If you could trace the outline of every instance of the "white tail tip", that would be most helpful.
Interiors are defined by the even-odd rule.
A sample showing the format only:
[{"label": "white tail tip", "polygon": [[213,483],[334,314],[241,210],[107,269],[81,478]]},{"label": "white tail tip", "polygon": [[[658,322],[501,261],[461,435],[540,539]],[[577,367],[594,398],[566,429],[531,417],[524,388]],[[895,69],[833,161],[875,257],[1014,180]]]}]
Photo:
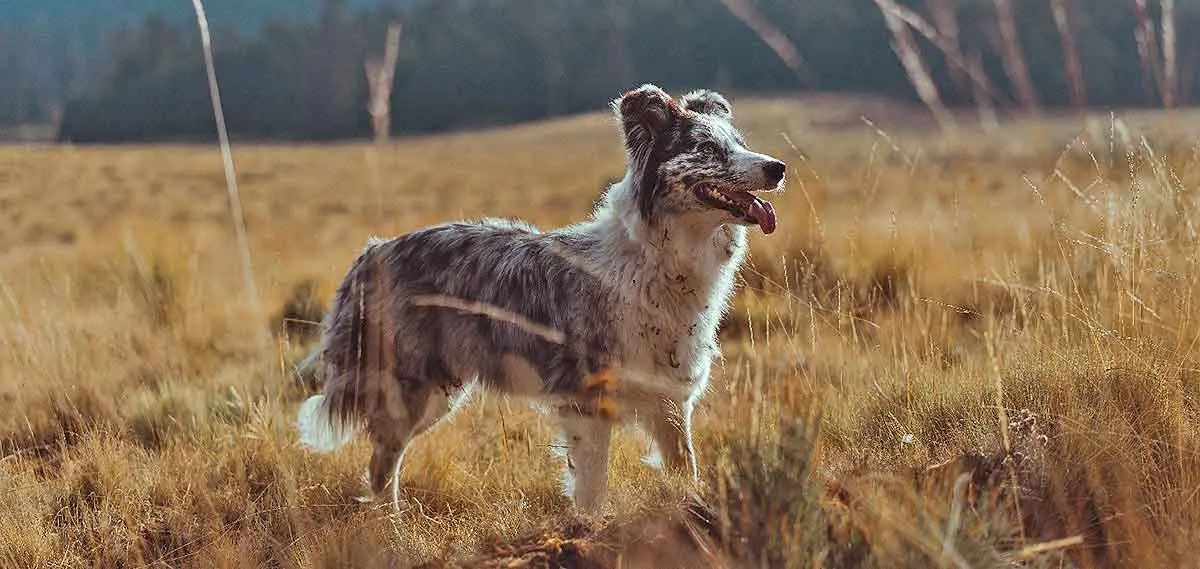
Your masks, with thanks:
[{"label": "white tail tip", "polygon": [[300,407],[298,414],[298,424],[301,445],[319,452],[330,452],[350,442],[355,433],[354,428],[339,421],[334,421],[329,412],[328,406],[324,405],[325,395],[316,395],[307,399]]}]

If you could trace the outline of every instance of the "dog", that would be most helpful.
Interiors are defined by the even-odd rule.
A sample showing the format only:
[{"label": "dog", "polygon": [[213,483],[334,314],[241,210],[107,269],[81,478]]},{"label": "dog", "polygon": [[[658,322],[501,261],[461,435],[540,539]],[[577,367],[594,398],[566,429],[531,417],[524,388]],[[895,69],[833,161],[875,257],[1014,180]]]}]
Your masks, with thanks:
[{"label": "dog", "polygon": [[734,288],[736,274],[746,255],[748,227],[758,226],[766,235],[776,230],[776,212],[760,193],[782,189],[787,166],[780,160],[749,150],[732,120],[732,105],[719,93],[701,89],[676,98],[648,83],[611,102],[626,150],[626,175],[608,188],[589,220],[545,233],[522,221],[495,219],[437,224],[386,240],[370,240],[337,288],[317,347],[299,367],[324,373],[324,388],[301,405],[298,422],[302,445],[321,451],[335,450],[363,430],[374,446],[366,476],[373,498],[391,482],[393,503],[397,504],[400,467],[408,444],[457,410],[476,388],[527,399],[561,424],[565,490],[579,510],[595,512],[607,498],[609,441],[615,425],[634,423],[650,434],[661,466],[700,481],[692,437],[692,411],[709,384],[710,368],[718,354],[717,329]]}]

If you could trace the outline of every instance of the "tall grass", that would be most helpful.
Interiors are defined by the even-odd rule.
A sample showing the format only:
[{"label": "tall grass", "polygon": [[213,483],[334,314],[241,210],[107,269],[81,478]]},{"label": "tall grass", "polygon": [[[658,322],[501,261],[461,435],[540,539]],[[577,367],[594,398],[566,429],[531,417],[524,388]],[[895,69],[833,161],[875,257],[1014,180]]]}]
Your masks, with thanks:
[{"label": "tall grass", "polygon": [[[213,150],[194,148],[0,150],[0,192],[22,204],[21,216],[0,229],[0,498],[0,566],[407,567],[496,566],[645,567],[1141,567],[1188,566],[1200,528],[1200,390],[1196,191],[1200,160],[1152,117],[1126,127],[1126,138],[1072,140],[1074,125],[1039,124],[1044,142],[1018,124],[959,148],[944,148],[918,131],[840,129],[810,127],[811,120],[851,110],[775,101],[746,101],[738,109],[753,144],[793,164],[788,192],[779,198],[780,232],[753,238],[752,262],[722,333],[724,359],[696,416],[703,488],[660,477],[640,462],[646,442],[630,431],[616,438],[609,516],[577,519],[559,492],[552,426],[516,403],[486,395],[414,447],[403,475],[405,512],[356,503],[368,449],[357,443],[342,454],[312,455],[298,448],[292,422],[296,406],[313,388],[286,372],[312,339],[304,330],[377,220],[377,200],[368,192],[331,195],[330,188],[367,184],[362,149],[352,146],[239,149],[253,252],[272,319],[258,316],[239,293],[239,264],[222,206],[223,180],[208,173]],[[534,126],[393,143],[379,151],[386,214],[402,229],[461,215],[524,215],[546,226],[585,216],[602,183],[620,174],[620,148],[605,116],[588,116]],[[276,352],[264,355],[255,338],[274,332]],[[69,228],[77,237],[73,245],[44,237]],[[810,151],[802,158],[779,133]]]}]

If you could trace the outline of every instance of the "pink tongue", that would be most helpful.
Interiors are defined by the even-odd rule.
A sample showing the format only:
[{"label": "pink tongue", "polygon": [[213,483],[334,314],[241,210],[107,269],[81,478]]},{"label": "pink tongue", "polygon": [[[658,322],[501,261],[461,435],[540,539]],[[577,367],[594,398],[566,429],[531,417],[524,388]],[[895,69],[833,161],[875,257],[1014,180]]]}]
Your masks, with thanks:
[{"label": "pink tongue", "polygon": [[750,207],[748,214],[758,223],[764,234],[770,234],[774,232],[776,228],[776,215],[772,205],[767,201],[756,198]]}]

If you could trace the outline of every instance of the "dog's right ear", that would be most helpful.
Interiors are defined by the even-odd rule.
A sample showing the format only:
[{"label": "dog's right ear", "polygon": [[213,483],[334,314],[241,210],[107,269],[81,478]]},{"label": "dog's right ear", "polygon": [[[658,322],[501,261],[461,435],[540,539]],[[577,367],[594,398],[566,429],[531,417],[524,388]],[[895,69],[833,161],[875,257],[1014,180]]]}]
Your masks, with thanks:
[{"label": "dog's right ear", "polygon": [[679,104],[660,88],[654,85],[648,84],[627,92],[611,104],[620,123],[628,157],[629,166],[635,174],[633,191],[641,213],[647,220],[652,218],[655,199],[659,191],[657,171],[661,153],[668,141],[668,131],[673,128],[681,115],[685,112]]},{"label": "dog's right ear", "polygon": [[727,99],[715,91],[700,89],[691,92],[683,96],[681,100],[684,108],[695,112],[714,116],[728,120],[732,119],[733,115],[731,106]]}]

